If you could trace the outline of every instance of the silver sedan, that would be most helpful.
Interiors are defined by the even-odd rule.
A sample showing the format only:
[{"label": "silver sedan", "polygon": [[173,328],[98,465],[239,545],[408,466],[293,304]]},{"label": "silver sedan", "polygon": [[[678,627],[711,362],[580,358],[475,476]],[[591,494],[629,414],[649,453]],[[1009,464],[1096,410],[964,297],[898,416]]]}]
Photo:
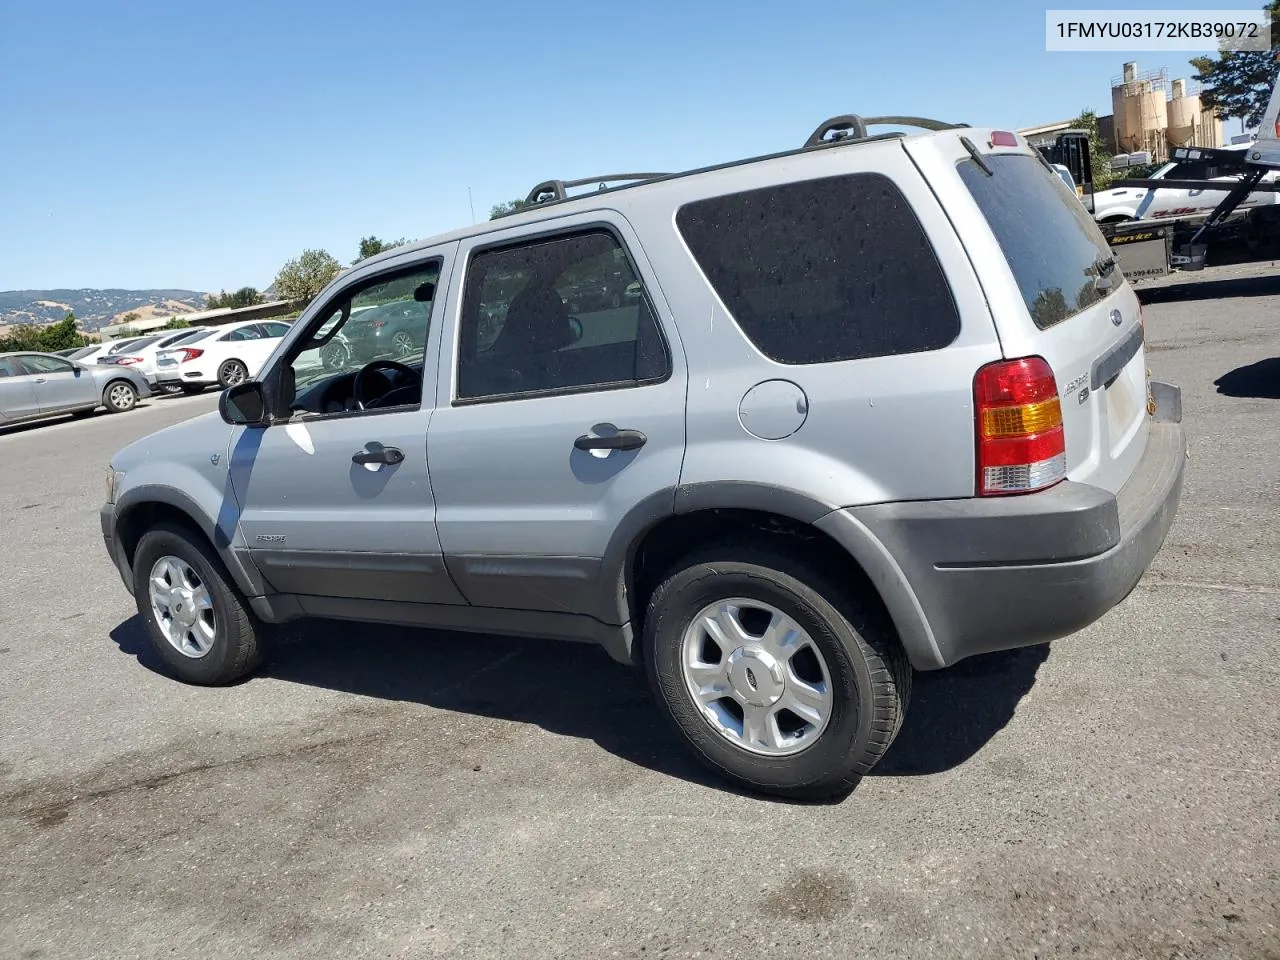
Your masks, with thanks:
[{"label": "silver sedan", "polygon": [[20,352],[0,354],[0,426],[46,417],[68,414],[86,414],[101,406],[111,413],[124,412],[133,409],[140,398],[150,396],[147,380],[140,374],[127,368],[113,365],[91,366],[48,353]]}]

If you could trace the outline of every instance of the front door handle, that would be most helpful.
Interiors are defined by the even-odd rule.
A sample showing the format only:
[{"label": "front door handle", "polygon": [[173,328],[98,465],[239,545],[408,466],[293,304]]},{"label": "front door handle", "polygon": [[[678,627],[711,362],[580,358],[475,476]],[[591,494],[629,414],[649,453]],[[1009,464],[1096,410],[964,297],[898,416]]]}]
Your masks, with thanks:
[{"label": "front door handle", "polygon": [[352,456],[352,462],[358,464],[396,464],[404,461],[404,454],[400,449],[393,447],[383,447],[376,450],[360,450]]},{"label": "front door handle", "polygon": [[613,434],[605,436],[582,435],[574,441],[575,448],[581,450],[633,450],[642,447],[647,441],[647,436],[638,430],[628,429],[622,429]]}]

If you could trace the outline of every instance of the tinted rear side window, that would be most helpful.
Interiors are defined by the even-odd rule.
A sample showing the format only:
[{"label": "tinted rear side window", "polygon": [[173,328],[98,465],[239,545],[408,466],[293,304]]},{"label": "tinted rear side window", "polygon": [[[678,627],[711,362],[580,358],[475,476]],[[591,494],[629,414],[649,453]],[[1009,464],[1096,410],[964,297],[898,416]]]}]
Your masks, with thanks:
[{"label": "tinted rear side window", "polygon": [[1008,261],[1032,319],[1043,330],[1074,315],[1103,299],[1111,291],[1099,291],[1096,285],[1100,262],[1112,255],[1082,203],[1035,158],[1021,153],[984,157],[993,174],[988,177],[972,159],[959,162],[958,172],[982,211]]},{"label": "tinted rear side window", "polygon": [[905,197],[889,178],[876,174],[856,174],[774,186],[690,203],[679,210],[676,223],[697,262],[742,331],[762,353],[777,362],[793,364],[819,363],[934,350],[950,344],[960,332],[960,321],[955,302],[927,236]]}]

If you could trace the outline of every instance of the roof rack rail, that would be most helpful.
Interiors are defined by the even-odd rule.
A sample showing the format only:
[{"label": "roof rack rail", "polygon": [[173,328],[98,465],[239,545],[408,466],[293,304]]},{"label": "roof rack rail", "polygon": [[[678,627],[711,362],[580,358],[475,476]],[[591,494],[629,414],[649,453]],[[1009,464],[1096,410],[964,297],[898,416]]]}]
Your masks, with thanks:
[{"label": "roof rack rail", "polygon": [[935,131],[966,128],[968,124],[958,124],[917,117],[901,116],[864,117],[854,114],[833,117],[821,123],[805,142],[804,149],[810,149],[850,139],[868,139],[867,127],[875,125],[900,125]]},{"label": "roof rack rail", "polygon": [[567,189],[598,182],[602,191],[608,182],[626,181],[631,182],[651,180],[672,175],[668,173],[627,173],[596,176],[567,181],[559,180],[551,180],[538,184],[531,190],[526,199],[526,205],[534,205],[567,199]]}]

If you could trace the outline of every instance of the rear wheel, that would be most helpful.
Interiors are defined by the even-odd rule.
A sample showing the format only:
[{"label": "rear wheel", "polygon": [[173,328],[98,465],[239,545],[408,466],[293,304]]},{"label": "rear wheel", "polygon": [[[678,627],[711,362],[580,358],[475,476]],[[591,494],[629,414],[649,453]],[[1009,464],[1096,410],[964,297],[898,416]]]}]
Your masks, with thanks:
[{"label": "rear wheel", "polygon": [[245,381],[248,377],[248,372],[244,363],[235,359],[224,362],[219,368],[218,373],[219,384],[225,389]]},{"label": "rear wheel", "polygon": [[148,531],[140,540],[134,558],[134,596],[152,646],[172,674],[189,684],[218,685],[232,682],[255,668],[262,659],[261,626],[229,579],[214,551],[199,535],[181,526],[162,524]]},{"label": "rear wheel", "polygon": [[138,399],[138,392],[132,384],[126,381],[112,381],[104,390],[102,403],[108,412],[113,413],[127,412],[136,406]]},{"label": "rear wheel", "polygon": [[351,351],[347,344],[338,340],[333,340],[320,349],[320,357],[322,364],[328,370],[341,370],[346,368],[351,358]]},{"label": "rear wheel", "polygon": [[649,603],[644,629],[646,667],[657,698],[673,724],[698,757],[716,772],[753,791],[799,799],[821,799],[845,793],[883,756],[899,730],[910,697],[911,667],[875,605],[861,603],[804,556],[781,548],[724,544],[690,557],[657,588]]}]

